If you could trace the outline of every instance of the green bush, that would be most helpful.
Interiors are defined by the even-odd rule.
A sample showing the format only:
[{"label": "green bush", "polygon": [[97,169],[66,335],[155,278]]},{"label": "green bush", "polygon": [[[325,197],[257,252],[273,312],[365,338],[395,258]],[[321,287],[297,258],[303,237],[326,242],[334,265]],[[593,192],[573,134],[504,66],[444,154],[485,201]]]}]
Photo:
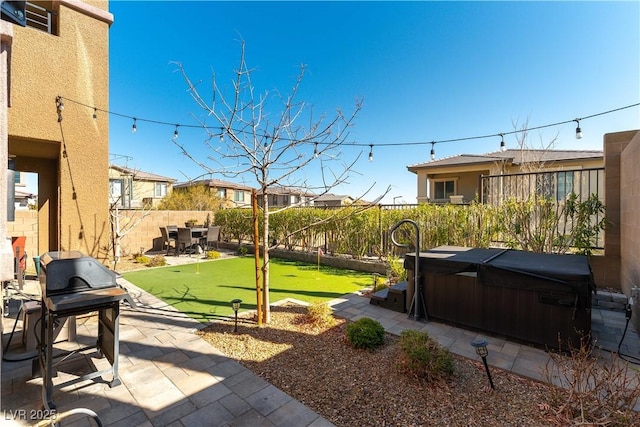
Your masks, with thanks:
[{"label": "green bush", "polygon": [[206,255],[206,259],[217,259],[221,257],[221,256],[220,252],[216,251],[207,251],[205,257]]},{"label": "green bush", "polygon": [[151,260],[148,256],[144,255],[137,255],[135,258],[135,262],[140,264],[147,265]]},{"label": "green bush", "polygon": [[358,349],[365,349],[372,350],[384,344],[385,334],[384,327],[377,321],[370,318],[363,317],[354,322],[347,324],[346,331],[347,339],[352,346]]},{"label": "green bush", "polygon": [[167,265],[167,262],[164,256],[165,255],[156,255],[146,263],[147,266],[152,267],[156,267],[163,266]]},{"label": "green bush", "polygon": [[411,330],[406,330],[401,333],[399,344],[399,355],[398,362],[401,371],[416,378],[430,382],[435,381],[443,380],[453,375],[455,366],[453,357],[447,349],[441,346],[434,340],[430,338],[426,332]]},{"label": "green bush", "polygon": [[245,255],[248,253],[248,249],[246,246],[242,245],[238,247],[237,251],[238,255],[244,256]]},{"label": "green bush", "polygon": [[307,312],[306,317],[308,322],[320,326],[333,326],[336,322],[333,316],[333,311],[330,306],[326,303],[315,303],[307,306]]}]

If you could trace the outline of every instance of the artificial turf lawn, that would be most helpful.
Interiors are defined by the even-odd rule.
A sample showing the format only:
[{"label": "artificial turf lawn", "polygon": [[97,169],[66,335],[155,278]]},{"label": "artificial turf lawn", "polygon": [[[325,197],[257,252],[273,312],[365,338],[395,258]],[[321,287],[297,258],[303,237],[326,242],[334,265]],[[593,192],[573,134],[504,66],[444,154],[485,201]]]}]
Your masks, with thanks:
[{"label": "artificial turf lawn", "polygon": [[[241,311],[256,308],[255,270],[255,261],[253,257],[238,257],[190,264],[129,272],[122,275],[125,279],[199,321],[206,322],[222,316],[225,317],[233,314],[230,301],[236,298],[242,299]],[[270,263],[270,303],[287,298],[293,298],[311,303],[328,301],[371,285],[372,275],[365,273],[329,267],[271,258]]]}]

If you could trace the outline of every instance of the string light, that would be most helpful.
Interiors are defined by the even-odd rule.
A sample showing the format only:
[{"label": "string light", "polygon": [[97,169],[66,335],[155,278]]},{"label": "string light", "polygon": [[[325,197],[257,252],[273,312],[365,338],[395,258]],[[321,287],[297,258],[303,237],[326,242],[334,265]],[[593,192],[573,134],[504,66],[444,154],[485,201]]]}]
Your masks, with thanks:
[{"label": "string light", "polygon": [[373,144],[370,144],[370,150],[368,158],[369,162],[372,162],[373,160]]},{"label": "string light", "polygon": [[314,152],[313,154],[314,158],[317,158],[319,154],[318,151],[318,144],[319,143],[315,142]]},{"label": "string light", "polygon": [[[640,106],[640,102],[621,107],[570,120],[568,120],[515,130],[510,132],[498,133],[433,141],[429,142],[425,141],[408,142],[388,143],[376,143],[375,145],[380,147],[385,146],[402,146],[423,145],[432,144],[432,153],[434,159],[435,157],[434,144],[466,141],[490,138],[500,136],[515,134],[552,127],[555,127],[573,122],[577,122],[576,135],[577,140],[582,138],[582,132],[580,126],[580,121],[612,113],[631,108]],[[179,124],[149,119],[137,118],[137,120],[162,125],[175,126],[174,136],[174,140],[177,139],[178,130],[178,126],[190,128],[208,128],[199,124],[192,125],[188,124]],[[62,110],[64,107],[63,99],[64,100],[96,110],[99,108],[60,96],[56,96],[56,102],[58,117],[58,121],[62,122]],[[126,118],[133,119],[135,124],[136,118],[131,116],[111,111],[99,109],[108,114]],[[355,142],[347,144],[351,146],[373,146],[373,144]],[[288,140],[287,138],[279,138],[283,140]],[[314,142],[314,144],[325,144],[321,143]],[[221,134],[221,141],[224,136]],[[289,140],[294,141],[294,139]]]},{"label": "string light", "polygon": [[577,124],[576,131],[576,139],[581,139],[582,137],[582,131],[580,127],[580,119],[576,119],[574,120]]},{"label": "string light", "polygon": [[223,128],[221,128],[221,132],[219,136],[220,142],[223,142],[224,140],[224,134],[225,132]]},{"label": "string light", "polygon": [[93,117],[94,120],[97,119],[97,108],[94,108]]},{"label": "string light", "polygon": [[175,126],[175,130],[173,136],[173,140],[177,140],[178,136],[178,130],[179,124],[176,124]]},{"label": "string light", "polygon": [[63,102],[61,97],[59,96],[57,97],[56,98],[56,107],[58,118],[58,122],[60,122],[63,120],[62,113],[62,112],[64,108],[64,102]]},{"label": "string light", "polygon": [[132,133],[136,133],[137,129],[137,127],[136,123],[137,119],[134,116],[133,120],[132,129],[131,128]]},{"label": "string light", "polygon": [[435,160],[435,148],[434,150],[435,141],[433,142],[431,142],[431,147],[430,156],[431,160]]},{"label": "string light", "polygon": [[504,134],[502,133],[500,133],[501,139],[500,145],[500,149],[502,152],[506,151],[506,148],[504,140]]}]

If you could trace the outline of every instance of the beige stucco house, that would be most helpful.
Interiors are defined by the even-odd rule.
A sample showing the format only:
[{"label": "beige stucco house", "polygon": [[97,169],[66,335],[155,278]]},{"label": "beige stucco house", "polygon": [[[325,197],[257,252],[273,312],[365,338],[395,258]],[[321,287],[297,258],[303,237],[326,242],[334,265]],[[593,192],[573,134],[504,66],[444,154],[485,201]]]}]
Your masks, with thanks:
[{"label": "beige stucco house", "polygon": [[136,209],[143,208],[154,207],[165,197],[171,193],[175,179],[126,167],[115,165],[110,165],[109,170],[109,199],[110,205],[116,205],[121,208],[131,208]]},{"label": "beige stucco house", "polygon": [[187,188],[197,186],[204,186],[211,192],[215,192],[219,198],[226,202],[221,207],[251,207],[251,197],[252,187],[227,181],[216,179],[205,179],[176,184],[172,187],[176,191],[180,191]]},{"label": "beige stucco house", "polygon": [[[604,164],[603,151],[571,150],[521,150],[513,149],[485,154],[463,154],[442,159],[408,166],[408,170],[417,176],[417,203],[466,203],[482,195],[481,177],[515,174],[545,173],[544,180],[555,186],[552,192],[566,194],[568,190],[573,189],[574,176],[567,171],[603,168]],[[533,183],[529,190],[534,192],[541,190]]]},{"label": "beige stucco house", "polygon": [[[27,26],[4,19],[0,23],[1,50],[0,57],[0,168],[6,171],[8,158],[12,158],[16,171],[38,173],[38,247],[29,251],[33,254],[56,250],[77,250],[103,260],[108,256],[105,249],[109,236],[108,151],[109,114],[95,114],[98,108],[108,112],[109,68],[108,56],[109,30],[114,18],[108,11],[108,0],[58,0],[26,3]],[[6,238],[7,216],[0,216],[0,239]],[[6,182],[0,190],[6,195]]]}]

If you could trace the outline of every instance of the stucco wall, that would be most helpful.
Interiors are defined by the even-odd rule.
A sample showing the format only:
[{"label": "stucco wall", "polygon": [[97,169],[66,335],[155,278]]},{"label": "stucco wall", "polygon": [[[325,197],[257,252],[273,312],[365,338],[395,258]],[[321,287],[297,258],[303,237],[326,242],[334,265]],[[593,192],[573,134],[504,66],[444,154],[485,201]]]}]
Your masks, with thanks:
[{"label": "stucco wall", "polygon": [[[86,3],[78,0],[62,0],[59,4],[59,35],[52,35],[30,28],[15,27],[11,71],[11,105],[9,109],[9,153],[16,156],[17,170],[39,173],[39,248],[42,253],[51,250],[77,250],[101,258],[107,255],[103,251],[109,231],[108,208],[108,114],[98,112],[97,120],[92,118],[94,110],[78,103],[108,110],[108,36],[112,17],[107,11],[108,1]],[[59,123],[56,108],[56,96],[65,97],[62,119]]]},{"label": "stucco wall", "polygon": [[[207,218],[208,211],[146,211],[141,218],[142,211],[136,210],[120,210],[120,220],[123,227],[129,222],[139,220],[141,221],[122,239],[121,247],[122,246],[123,255],[137,253],[142,247],[144,252],[152,250],[160,250],[162,243],[160,226],[175,225],[182,227],[187,220],[196,219],[198,224],[204,224]],[[210,220],[213,224],[213,215],[210,215]]]},{"label": "stucco wall", "polygon": [[640,287],[640,170],[638,166],[640,162],[640,132],[637,132],[631,141],[623,148],[620,160],[620,195],[620,273],[621,287],[627,296],[633,295],[636,302],[634,309],[633,322],[636,330],[640,330],[640,314],[638,310],[640,306],[640,293],[630,291],[634,287]]}]

